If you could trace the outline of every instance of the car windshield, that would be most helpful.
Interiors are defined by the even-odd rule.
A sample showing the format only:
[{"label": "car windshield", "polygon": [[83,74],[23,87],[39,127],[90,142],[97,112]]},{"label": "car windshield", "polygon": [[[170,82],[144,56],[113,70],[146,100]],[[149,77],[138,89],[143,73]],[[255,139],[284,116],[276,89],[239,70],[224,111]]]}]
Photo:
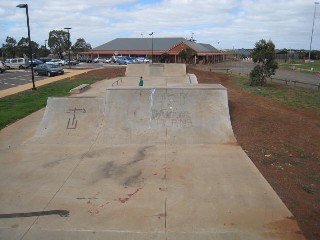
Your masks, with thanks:
[{"label": "car windshield", "polygon": [[58,66],[51,64],[47,64],[47,67],[50,68],[58,68]]}]

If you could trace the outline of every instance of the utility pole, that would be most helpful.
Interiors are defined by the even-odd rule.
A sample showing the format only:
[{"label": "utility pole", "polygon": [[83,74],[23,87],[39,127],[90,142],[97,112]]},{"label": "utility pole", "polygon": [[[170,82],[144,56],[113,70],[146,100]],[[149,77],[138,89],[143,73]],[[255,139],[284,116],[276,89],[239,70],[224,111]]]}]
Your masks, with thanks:
[{"label": "utility pole", "polygon": [[316,6],[320,3],[318,2],[314,2],[315,6],[314,11],[313,23],[312,28],[311,39],[310,43],[309,56],[308,62],[310,63],[311,61],[311,54],[312,42],[314,29],[314,25],[316,13]]}]

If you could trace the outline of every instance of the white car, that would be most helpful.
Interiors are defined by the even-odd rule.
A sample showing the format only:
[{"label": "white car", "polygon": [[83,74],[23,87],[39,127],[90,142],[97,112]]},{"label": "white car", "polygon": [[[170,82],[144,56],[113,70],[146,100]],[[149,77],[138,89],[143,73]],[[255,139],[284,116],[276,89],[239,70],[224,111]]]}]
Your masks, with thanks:
[{"label": "white car", "polygon": [[6,65],[2,62],[0,62],[0,73],[6,72],[5,71],[6,69]]},{"label": "white car", "polygon": [[53,64],[59,66],[64,66],[65,65],[65,61],[61,59],[53,59],[50,61],[46,63]]},{"label": "white car", "polygon": [[112,62],[112,58],[106,58],[104,61],[104,63],[111,63]]},{"label": "white car", "polygon": [[24,58],[17,58],[13,59],[8,59],[4,62],[6,66],[10,69],[25,69],[29,67],[30,66],[28,60]]},{"label": "white car", "polygon": [[93,63],[104,62],[105,60],[105,58],[100,57],[96,57],[98,58],[93,59]]},{"label": "white car", "polygon": [[149,63],[152,61],[150,59],[143,57],[138,57],[134,60],[136,60],[136,62],[141,63]]}]

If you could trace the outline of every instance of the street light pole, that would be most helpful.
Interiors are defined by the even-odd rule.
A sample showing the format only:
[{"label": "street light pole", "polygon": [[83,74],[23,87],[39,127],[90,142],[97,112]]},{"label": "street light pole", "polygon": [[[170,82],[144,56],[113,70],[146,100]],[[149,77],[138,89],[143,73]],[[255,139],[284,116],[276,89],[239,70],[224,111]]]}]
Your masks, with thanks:
[{"label": "street light pole", "polygon": [[310,44],[309,55],[309,64],[311,61],[311,52],[312,42],[314,29],[314,25],[316,12],[316,6],[320,3],[318,2],[314,2],[315,5],[314,12],[313,22],[312,31]]},{"label": "street light pole", "polygon": [[47,44],[46,46],[47,40],[45,40],[45,49],[47,49]]},{"label": "street light pole", "polygon": [[20,8],[24,8],[26,9],[27,23],[28,33],[29,49],[29,54],[31,65],[32,84],[33,84],[32,90],[36,90],[34,76],[32,60],[32,50],[31,41],[30,32],[29,19],[28,8],[28,4],[20,4],[16,6],[16,7]]},{"label": "street light pole", "polygon": [[153,32],[148,35],[152,36],[152,58],[151,59],[153,64],[153,36],[154,32]]},{"label": "street light pole", "polygon": [[69,68],[71,68],[70,55],[70,50],[71,46],[70,39],[70,34],[69,30],[73,28],[67,27],[65,28],[63,29],[66,29],[68,32],[68,42],[69,54],[68,52],[69,58],[69,63],[68,61]]}]

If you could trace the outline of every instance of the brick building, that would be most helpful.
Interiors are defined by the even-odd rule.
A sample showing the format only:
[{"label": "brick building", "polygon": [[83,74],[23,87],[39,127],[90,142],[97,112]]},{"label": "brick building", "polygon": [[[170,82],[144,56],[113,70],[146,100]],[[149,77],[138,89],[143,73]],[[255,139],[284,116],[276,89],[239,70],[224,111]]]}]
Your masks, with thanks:
[{"label": "brick building", "polygon": [[106,57],[110,58],[114,55],[119,55],[135,57],[141,56],[142,57],[147,57],[151,59],[153,54],[153,61],[156,62],[179,63],[183,62],[179,54],[182,50],[189,48],[194,51],[195,54],[191,62],[196,63],[210,63],[221,62],[225,60],[227,53],[218,51],[218,50],[209,44],[198,43],[181,38],[118,38],[101,45],[87,52],[81,52],[79,56],[92,58],[99,57]]}]

